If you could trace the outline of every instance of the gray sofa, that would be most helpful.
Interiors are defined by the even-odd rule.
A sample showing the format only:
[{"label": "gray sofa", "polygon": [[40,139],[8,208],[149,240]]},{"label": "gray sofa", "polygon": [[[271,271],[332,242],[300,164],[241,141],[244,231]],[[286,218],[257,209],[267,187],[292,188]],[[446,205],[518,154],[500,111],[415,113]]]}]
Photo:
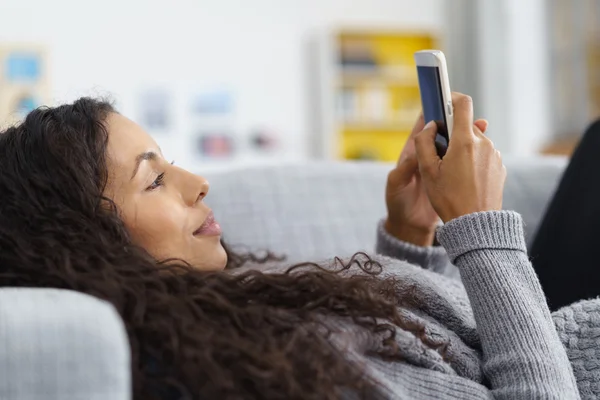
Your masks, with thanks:
[{"label": "gray sofa", "polygon": [[[203,172],[211,182],[211,192],[206,199],[224,229],[226,240],[232,244],[243,244],[252,249],[268,249],[288,255],[290,260],[313,260],[351,254],[359,250],[373,251],[374,246],[375,224],[385,213],[383,191],[390,164],[356,163],[309,163],[302,164]],[[1,289],[0,294],[0,400],[125,400],[131,398],[131,381],[129,373],[129,349],[123,323],[110,305],[89,296],[62,290],[22,289]],[[548,200],[566,163],[562,158],[534,158],[505,160],[509,173],[506,187],[504,207],[521,212],[525,220],[528,239],[533,236]]]},{"label": "gray sofa", "polygon": [[[327,258],[337,255],[350,255],[359,250],[373,251],[375,244],[375,226],[378,220],[385,216],[384,191],[387,174],[393,165],[378,163],[350,163],[321,162],[313,163],[202,172],[212,185],[206,200],[223,228],[225,240],[231,244],[243,244],[254,249],[267,249],[286,254],[290,260],[306,261]],[[549,199],[568,160],[560,157],[531,157],[527,158],[508,158],[504,160],[508,171],[503,207],[521,212],[525,221],[527,238],[532,238]]]},{"label": "gray sofa", "polygon": [[111,305],[90,296],[66,290],[5,288],[0,291],[0,400],[127,400],[131,398],[130,353],[126,333],[122,322]]}]

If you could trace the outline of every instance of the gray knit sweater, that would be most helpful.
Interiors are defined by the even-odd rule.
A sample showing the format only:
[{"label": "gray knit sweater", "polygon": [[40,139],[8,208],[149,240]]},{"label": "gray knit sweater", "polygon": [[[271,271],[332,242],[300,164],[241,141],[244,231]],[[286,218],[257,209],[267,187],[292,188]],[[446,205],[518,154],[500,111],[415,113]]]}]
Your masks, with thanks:
[{"label": "gray knit sweater", "polygon": [[[409,290],[416,306],[400,308],[402,315],[425,326],[425,333],[433,343],[448,343],[444,360],[437,351],[426,346],[411,333],[398,328],[397,339],[404,361],[385,361],[373,355],[381,343],[381,339],[345,319],[329,321],[333,328],[332,343],[346,353],[350,362],[356,362],[378,383],[383,399],[580,399],[572,367],[558,335],[539,283],[528,259],[520,216],[513,212],[503,211],[472,214],[453,220],[439,229],[437,236],[442,247],[423,248],[399,241],[386,233],[381,223],[378,228],[377,255],[373,257],[384,266],[383,276],[394,276],[399,282],[398,291]],[[268,271],[280,271],[282,267],[271,266]]]}]

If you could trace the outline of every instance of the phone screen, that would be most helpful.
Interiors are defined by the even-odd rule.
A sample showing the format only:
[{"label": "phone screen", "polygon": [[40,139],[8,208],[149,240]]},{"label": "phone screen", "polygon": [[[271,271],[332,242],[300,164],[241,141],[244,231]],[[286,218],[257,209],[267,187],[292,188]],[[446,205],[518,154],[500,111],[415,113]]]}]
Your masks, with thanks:
[{"label": "phone screen", "polygon": [[440,156],[444,155],[447,149],[449,142],[446,117],[444,110],[445,105],[443,100],[440,76],[439,67],[417,66],[419,85],[421,93],[422,105],[425,122],[435,121],[437,125],[438,129],[436,137],[436,147]]}]

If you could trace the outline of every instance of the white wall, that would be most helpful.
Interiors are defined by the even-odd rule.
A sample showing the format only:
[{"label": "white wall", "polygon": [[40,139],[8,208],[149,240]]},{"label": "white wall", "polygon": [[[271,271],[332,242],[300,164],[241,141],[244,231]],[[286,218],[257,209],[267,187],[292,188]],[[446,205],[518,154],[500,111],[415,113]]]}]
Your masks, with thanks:
[{"label": "white wall", "polygon": [[[304,159],[307,155],[307,143],[310,126],[307,42],[321,29],[339,24],[376,24],[439,28],[443,20],[442,0],[171,0],[107,0],[94,2],[81,0],[0,0],[0,41],[29,41],[47,43],[52,56],[51,63],[53,97],[56,102],[70,101],[81,95],[111,93],[123,114],[135,117],[137,94],[145,86],[168,87],[176,96],[178,113],[186,113],[188,94],[204,86],[225,85],[233,89],[237,95],[237,124],[241,131],[257,124],[267,124],[285,133],[286,159]],[[175,127],[178,134],[167,138],[156,138],[167,154],[188,167],[198,168],[189,149],[189,129],[183,116]]]},{"label": "white wall", "polygon": [[490,122],[488,134],[502,153],[524,156],[536,153],[551,139],[554,133],[551,96],[556,94],[551,86],[549,58],[550,46],[548,39],[547,0],[454,0],[446,2],[448,19],[453,22],[447,25],[448,60],[453,89],[466,92],[474,97],[476,117],[486,117]]},{"label": "white wall", "polygon": [[510,28],[508,37],[509,43],[508,68],[510,79],[510,96],[508,100],[508,110],[512,117],[510,129],[514,140],[510,149],[513,154],[526,155],[537,152],[553,134],[550,97],[554,92],[550,87],[550,48],[548,42],[547,27],[547,0],[509,0],[508,5]]},{"label": "white wall", "polygon": [[481,0],[478,4],[479,46],[479,74],[482,115],[488,118],[490,122],[489,134],[499,149],[505,153],[524,155],[536,153],[552,136],[551,102],[549,97],[552,93],[550,86],[549,46],[547,42],[547,4],[545,0]]}]

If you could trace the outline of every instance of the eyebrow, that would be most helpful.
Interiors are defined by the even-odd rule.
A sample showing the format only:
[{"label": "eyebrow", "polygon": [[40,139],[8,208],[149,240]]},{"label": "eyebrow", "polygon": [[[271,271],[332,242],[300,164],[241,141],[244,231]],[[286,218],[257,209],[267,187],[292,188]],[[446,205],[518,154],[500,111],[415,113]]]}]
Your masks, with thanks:
[{"label": "eyebrow", "polygon": [[152,151],[148,151],[140,154],[136,157],[134,170],[130,180],[134,178],[137,173],[140,166],[141,162],[145,160],[149,161],[153,161],[157,159],[158,157],[157,153],[156,153]]}]

